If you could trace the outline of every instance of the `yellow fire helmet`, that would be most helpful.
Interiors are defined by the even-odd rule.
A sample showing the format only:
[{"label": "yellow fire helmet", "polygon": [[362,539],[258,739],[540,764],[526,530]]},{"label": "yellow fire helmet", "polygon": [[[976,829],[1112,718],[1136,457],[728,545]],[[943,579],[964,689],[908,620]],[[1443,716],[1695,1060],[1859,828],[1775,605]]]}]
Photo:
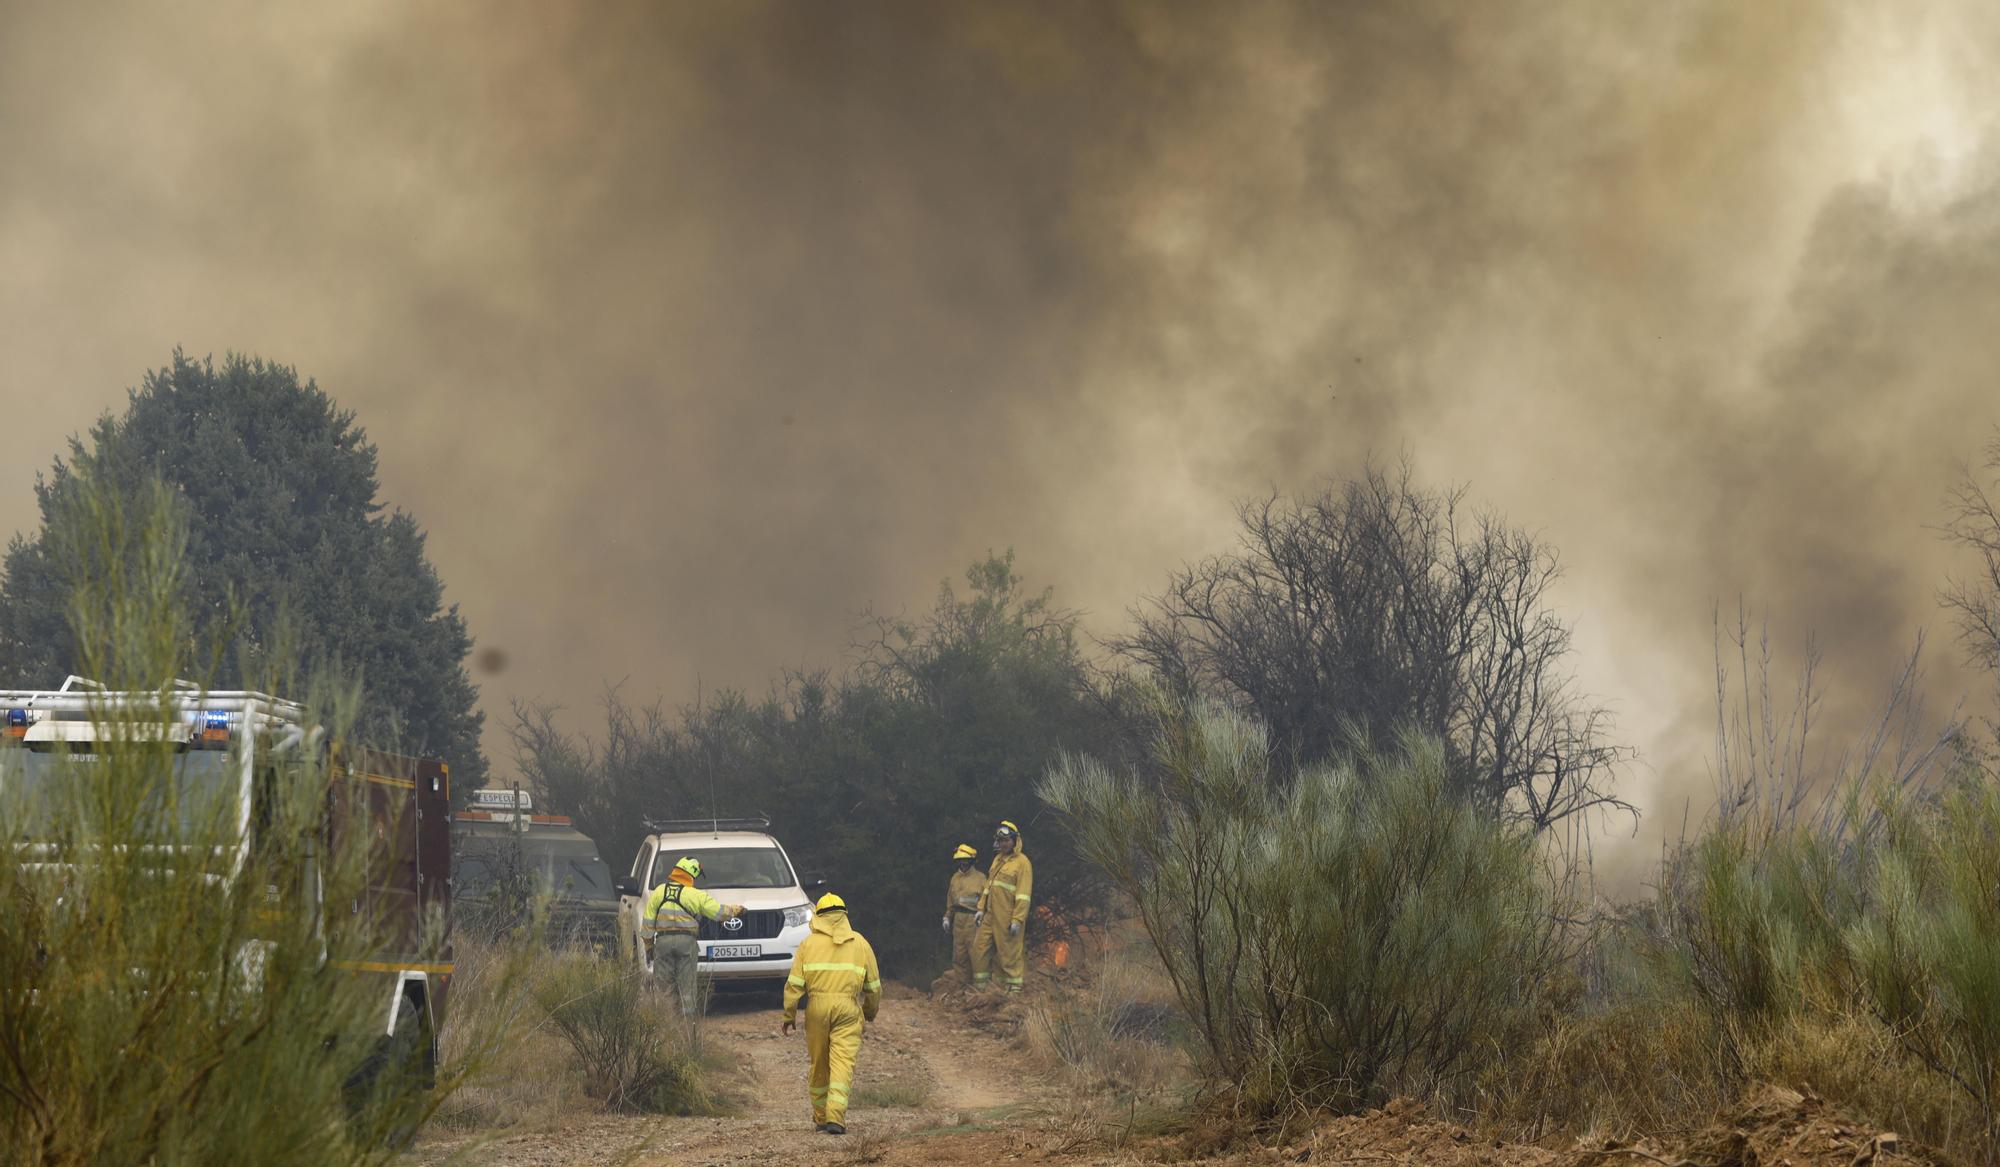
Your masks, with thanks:
[{"label": "yellow fire helmet", "polygon": [[961,844],[956,849],[953,855],[953,859],[971,859],[976,858],[977,854],[976,850],[969,844]]},{"label": "yellow fire helmet", "polygon": [[1017,825],[1010,821],[1002,820],[995,832],[995,838],[1019,838],[1020,831]]},{"label": "yellow fire helmet", "polygon": [[698,859],[690,856],[681,858],[675,865],[676,869],[687,874],[690,879],[699,879],[701,872],[701,865]]},{"label": "yellow fire helmet", "polygon": [[832,911],[845,911],[846,905],[842,897],[833,893],[827,893],[818,900],[815,909],[816,914],[822,914]]}]

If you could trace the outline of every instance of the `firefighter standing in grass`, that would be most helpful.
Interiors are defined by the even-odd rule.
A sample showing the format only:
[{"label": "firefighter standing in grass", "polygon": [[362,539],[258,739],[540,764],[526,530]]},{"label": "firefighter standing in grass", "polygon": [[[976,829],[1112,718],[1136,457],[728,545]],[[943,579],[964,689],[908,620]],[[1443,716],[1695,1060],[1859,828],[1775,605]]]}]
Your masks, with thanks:
[{"label": "firefighter standing in grass", "polygon": [[849,926],[844,899],[830,892],[817,902],[809,934],[796,951],[785,988],[781,1033],[788,1036],[796,1029],[795,1013],[803,995],[806,1008],[806,1037],[811,1060],[809,1087],[813,1115],[817,1131],[834,1135],[845,1134],[844,1119],[865,1020],[874,1021],[881,1001],[881,982],[877,960],[867,940]]},{"label": "firefighter standing in grass", "polygon": [[693,885],[702,870],[698,859],[683,856],[669,873],[666,881],[654,889],[647,899],[643,917],[649,928],[654,974],[673,988],[683,1018],[693,1020],[698,1014],[696,972],[699,959],[698,918],[725,919],[742,915],[742,905],[725,905]]},{"label": "firefighter standing in grass", "polygon": [[975,988],[988,984],[996,955],[1003,983],[1008,993],[1020,993],[1025,979],[1025,926],[1030,906],[1033,879],[1032,864],[1024,853],[1019,828],[1009,820],[1001,822],[992,841],[995,853],[975,917],[976,932],[971,956]]},{"label": "firefighter standing in grass", "polygon": [[942,922],[944,931],[952,937],[953,968],[969,980],[973,974],[972,961],[973,941],[977,930],[974,920],[986,883],[986,877],[975,868],[976,850],[968,844],[961,844],[954,853],[956,869],[948,884],[946,912]]}]

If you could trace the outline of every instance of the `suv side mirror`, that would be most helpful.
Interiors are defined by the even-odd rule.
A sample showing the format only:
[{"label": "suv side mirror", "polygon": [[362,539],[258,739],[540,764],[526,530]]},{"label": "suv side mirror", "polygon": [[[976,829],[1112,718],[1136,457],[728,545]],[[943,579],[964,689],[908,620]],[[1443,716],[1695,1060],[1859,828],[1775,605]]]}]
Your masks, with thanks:
[{"label": "suv side mirror", "polygon": [[826,888],[827,882],[823,874],[809,873],[801,876],[801,888],[809,893],[819,893]]},{"label": "suv side mirror", "polygon": [[627,877],[614,880],[614,889],[621,896],[639,897],[641,893],[637,880]]}]

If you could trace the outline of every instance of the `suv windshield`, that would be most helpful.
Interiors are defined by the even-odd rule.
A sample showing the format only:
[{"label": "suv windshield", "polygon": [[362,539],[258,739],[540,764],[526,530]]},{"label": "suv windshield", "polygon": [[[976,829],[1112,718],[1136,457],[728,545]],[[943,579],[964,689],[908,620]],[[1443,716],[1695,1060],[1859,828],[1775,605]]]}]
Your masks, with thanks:
[{"label": "suv windshield", "polygon": [[590,841],[578,839],[547,840],[530,837],[522,838],[471,837],[455,840],[455,884],[459,895],[480,895],[514,871],[524,880],[532,878],[538,890],[577,901],[601,901],[615,905],[617,898],[608,866],[600,859]]},{"label": "suv windshield", "polygon": [[653,885],[657,887],[666,881],[666,876],[680,857],[691,856],[701,864],[702,872],[695,885],[702,888],[756,889],[793,887],[797,881],[782,852],[776,846],[760,847],[702,848],[677,851],[664,845],[654,869]]},{"label": "suv windshield", "polygon": [[[134,762],[133,772],[170,776],[170,782],[153,782],[133,796],[148,812],[139,821],[171,822],[174,833],[182,836],[207,829],[235,833],[242,759],[231,751],[121,745],[120,750],[158,749],[160,758]],[[63,813],[70,792],[63,787],[101,759],[89,743],[71,743],[64,753],[39,745],[0,747],[0,802],[18,837],[30,839],[46,835],[54,816]]]}]

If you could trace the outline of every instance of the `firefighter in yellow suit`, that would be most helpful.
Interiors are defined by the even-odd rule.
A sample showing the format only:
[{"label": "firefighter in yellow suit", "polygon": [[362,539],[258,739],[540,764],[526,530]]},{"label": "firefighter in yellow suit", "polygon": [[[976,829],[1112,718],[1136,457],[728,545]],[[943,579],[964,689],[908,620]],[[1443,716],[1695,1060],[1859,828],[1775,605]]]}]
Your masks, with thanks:
[{"label": "firefighter in yellow suit", "polygon": [[992,964],[997,961],[1007,993],[1020,993],[1025,979],[1025,927],[1030,907],[1033,879],[1032,865],[1025,853],[1019,829],[1012,821],[1002,821],[993,838],[994,855],[975,918],[977,930],[971,955],[975,988],[989,984]]},{"label": "firefighter in yellow suit", "polygon": [[944,931],[952,937],[953,968],[968,980],[972,975],[972,953],[974,937],[977,930],[974,920],[987,879],[974,865],[977,852],[968,844],[961,844],[954,853],[956,869],[948,884],[945,915],[942,922]]},{"label": "firefighter in yellow suit", "polygon": [[796,951],[785,988],[781,1033],[788,1036],[796,1030],[796,1010],[803,995],[806,1007],[806,1037],[811,1059],[809,1086],[814,1121],[819,1132],[835,1135],[845,1134],[844,1120],[865,1020],[875,1020],[881,1000],[881,981],[876,957],[867,940],[849,926],[844,899],[830,892],[817,902],[809,933]]}]

